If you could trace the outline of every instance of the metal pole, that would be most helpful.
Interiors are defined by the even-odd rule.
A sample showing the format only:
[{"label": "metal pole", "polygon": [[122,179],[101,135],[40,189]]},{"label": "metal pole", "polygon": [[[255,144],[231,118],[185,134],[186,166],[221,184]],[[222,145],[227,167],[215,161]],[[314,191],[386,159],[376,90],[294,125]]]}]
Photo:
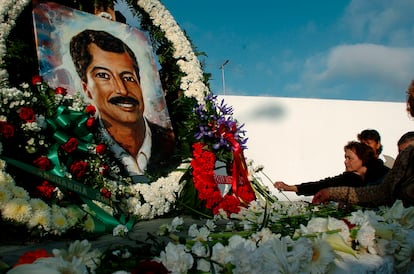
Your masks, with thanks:
[{"label": "metal pole", "polygon": [[222,82],[223,92],[224,96],[226,94],[225,89],[225,83],[224,70],[224,66],[229,63],[229,60],[227,60],[220,66],[222,73]]}]

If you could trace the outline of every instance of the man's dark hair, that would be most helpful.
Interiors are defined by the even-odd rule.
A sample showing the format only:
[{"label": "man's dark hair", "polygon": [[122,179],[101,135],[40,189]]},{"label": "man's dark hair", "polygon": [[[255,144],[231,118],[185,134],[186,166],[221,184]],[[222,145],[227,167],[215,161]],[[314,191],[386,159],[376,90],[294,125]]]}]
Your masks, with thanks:
[{"label": "man's dark hair", "polygon": [[402,135],[398,141],[397,145],[399,146],[409,141],[413,141],[414,139],[414,131],[410,131]]},{"label": "man's dark hair", "polygon": [[73,37],[70,42],[70,53],[75,66],[77,72],[82,81],[87,82],[86,70],[92,61],[92,56],[88,49],[90,44],[94,43],[101,49],[105,51],[117,53],[122,53],[126,52],[131,58],[139,81],[139,67],[137,62],[136,57],[132,50],[121,40],[112,35],[105,31],[91,30],[87,29],[79,33]]},{"label": "man's dark hair", "polygon": [[[381,142],[381,138],[379,132],[373,129],[366,129],[360,132],[357,136],[358,140],[362,142],[362,141],[373,140],[377,143],[379,143]],[[378,155],[381,154],[383,148],[382,144],[379,149],[377,151]]]}]

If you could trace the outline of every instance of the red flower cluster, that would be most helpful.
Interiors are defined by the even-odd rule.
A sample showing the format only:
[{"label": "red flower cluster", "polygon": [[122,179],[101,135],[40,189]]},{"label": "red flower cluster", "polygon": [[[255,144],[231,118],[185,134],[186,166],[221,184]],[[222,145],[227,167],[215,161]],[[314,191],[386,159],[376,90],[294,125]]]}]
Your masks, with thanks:
[{"label": "red flower cluster", "polygon": [[52,163],[50,159],[48,157],[44,156],[41,156],[39,157],[32,162],[40,169],[43,170],[50,170],[52,167]]},{"label": "red flower cluster", "polygon": [[193,179],[194,185],[198,193],[198,198],[206,202],[206,208],[212,209],[213,214],[217,214],[221,208],[229,215],[232,213],[238,213],[241,206],[245,206],[250,201],[254,200],[255,196],[250,185],[251,184],[246,184],[238,186],[237,193],[230,192],[223,197],[214,178],[214,170],[216,158],[213,152],[206,150],[204,144],[200,143],[195,143],[193,146],[193,159],[191,162],[191,166],[193,170]]},{"label": "red flower cluster", "polygon": [[35,114],[32,108],[28,107],[21,107],[19,111],[19,117],[23,120],[28,123],[30,122],[30,123],[35,121]]},{"label": "red flower cluster", "polygon": [[37,249],[37,250],[25,252],[18,260],[18,262],[14,265],[15,267],[19,265],[26,264],[31,264],[40,258],[53,257],[53,255],[48,253],[46,250],[42,249]]},{"label": "red flower cluster", "polygon": [[88,167],[88,163],[84,161],[75,161],[70,167],[70,173],[77,179],[78,179],[85,175],[86,172]]},{"label": "red flower cluster", "polygon": [[56,188],[55,185],[54,185],[49,182],[45,180],[44,180],[41,185],[36,186],[36,188],[39,194],[38,195],[42,197],[47,199],[51,199],[53,195],[55,188]]},{"label": "red flower cluster", "polygon": [[67,90],[65,88],[61,87],[57,87],[55,90],[55,93],[58,94],[65,96],[67,94]]},{"label": "red flower cluster", "polygon": [[72,137],[66,142],[66,143],[61,146],[64,151],[68,153],[71,153],[75,151],[78,147],[78,140],[76,138]]},{"label": "red flower cluster", "polygon": [[13,125],[3,121],[0,121],[0,133],[5,139],[14,137],[15,131],[15,130]]}]

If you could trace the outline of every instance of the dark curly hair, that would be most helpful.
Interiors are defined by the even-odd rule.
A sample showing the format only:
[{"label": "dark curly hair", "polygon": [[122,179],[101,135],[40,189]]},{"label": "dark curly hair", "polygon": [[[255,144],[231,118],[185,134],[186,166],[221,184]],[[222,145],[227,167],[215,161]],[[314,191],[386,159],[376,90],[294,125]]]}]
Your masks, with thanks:
[{"label": "dark curly hair", "polygon": [[117,53],[122,53],[126,52],[132,59],[134,68],[136,72],[138,79],[139,77],[139,67],[134,52],[121,40],[112,35],[107,32],[103,31],[93,30],[86,29],[73,37],[70,42],[70,53],[77,72],[82,81],[87,82],[86,71],[92,60],[92,56],[89,51],[89,45],[93,43],[97,45],[101,49],[105,51]]},{"label": "dark curly hair", "polygon": [[375,153],[373,149],[369,146],[363,143],[355,141],[350,141],[344,146],[344,150],[351,150],[357,155],[359,159],[361,159],[363,166],[365,166],[370,162],[375,159]]}]

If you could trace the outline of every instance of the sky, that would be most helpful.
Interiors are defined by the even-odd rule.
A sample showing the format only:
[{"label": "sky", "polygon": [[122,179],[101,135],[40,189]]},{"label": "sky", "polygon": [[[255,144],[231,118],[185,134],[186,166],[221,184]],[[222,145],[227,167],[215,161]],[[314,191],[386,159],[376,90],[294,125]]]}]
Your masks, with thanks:
[{"label": "sky", "polygon": [[258,0],[254,1],[218,0],[201,1],[187,0],[161,0],[198,50],[205,53],[208,57],[200,57],[205,71],[211,73],[210,87],[212,92],[219,95],[238,95],[332,99],[402,102],[406,99],[405,91],[414,77],[414,17],[411,13],[414,9],[414,1],[410,0],[333,0],[294,0],[284,1]]}]

